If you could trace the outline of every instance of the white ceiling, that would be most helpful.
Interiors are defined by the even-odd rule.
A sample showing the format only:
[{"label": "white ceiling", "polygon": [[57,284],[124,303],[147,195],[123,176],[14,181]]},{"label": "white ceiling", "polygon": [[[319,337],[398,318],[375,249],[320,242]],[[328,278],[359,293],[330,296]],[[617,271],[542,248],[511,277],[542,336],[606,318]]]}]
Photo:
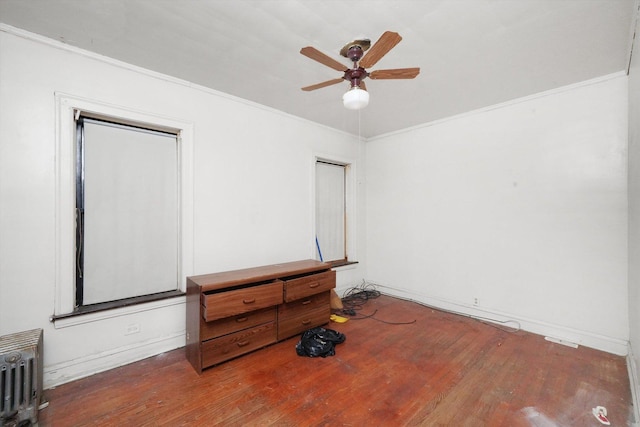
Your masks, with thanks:
[{"label": "white ceiling", "polygon": [[[371,137],[573,83],[626,70],[630,52],[635,0],[233,0],[0,0],[0,22],[61,41],[65,43],[243,98],[354,134]],[[374,42],[386,29],[398,32],[404,39],[371,69],[421,67],[421,74],[415,80],[366,80],[371,99],[369,106],[359,112],[343,109],[341,97],[348,87],[347,82],[310,92],[302,92],[301,87],[340,77],[340,73],[298,54],[303,46],[313,46],[348,66],[350,62],[337,53],[344,44],[356,38],[369,38]]]}]

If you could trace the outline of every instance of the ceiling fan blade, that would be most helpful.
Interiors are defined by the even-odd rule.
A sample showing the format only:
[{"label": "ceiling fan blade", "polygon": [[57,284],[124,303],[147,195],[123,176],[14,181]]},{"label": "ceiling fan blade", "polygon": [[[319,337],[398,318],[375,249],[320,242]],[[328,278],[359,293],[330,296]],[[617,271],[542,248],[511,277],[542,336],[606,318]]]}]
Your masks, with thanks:
[{"label": "ceiling fan blade", "polygon": [[316,49],[310,46],[308,46],[301,49],[300,53],[307,57],[323,64],[338,71],[345,72],[348,68],[348,67],[330,57]]},{"label": "ceiling fan blade", "polygon": [[412,79],[416,77],[420,72],[420,68],[416,67],[416,68],[391,69],[383,70],[377,70],[370,73],[368,77],[372,79]]},{"label": "ceiling fan blade", "polygon": [[325,87],[343,82],[344,82],[344,78],[339,78],[327,81],[313,85],[305,87],[302,88],[303,91],[310,91],[318,89]]},{"label": "ceiling fan blade", "polygon": [[364,81],[360,81],[359,86],[360,89],[367,91],[366,85]]},{"label": "ceiling fan blade", "polygon": [[371,67],[374,65],[395,46],[403,39],[397,32],[386,31],[369,50],[359,63],[360,66],[366,69]]}]

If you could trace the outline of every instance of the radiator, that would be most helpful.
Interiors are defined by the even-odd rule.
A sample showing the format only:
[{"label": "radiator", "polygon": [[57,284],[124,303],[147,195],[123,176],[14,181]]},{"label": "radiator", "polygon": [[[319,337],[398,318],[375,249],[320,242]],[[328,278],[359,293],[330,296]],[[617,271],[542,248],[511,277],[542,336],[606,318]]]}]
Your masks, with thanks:
[{"label": "radiator", "polygon": [[17,425],[36,424],[40,402],[42,395],[42,374],[43,370],[42,359],[43,332],[42,328],[3,336],[0,337],[0,427]]}]

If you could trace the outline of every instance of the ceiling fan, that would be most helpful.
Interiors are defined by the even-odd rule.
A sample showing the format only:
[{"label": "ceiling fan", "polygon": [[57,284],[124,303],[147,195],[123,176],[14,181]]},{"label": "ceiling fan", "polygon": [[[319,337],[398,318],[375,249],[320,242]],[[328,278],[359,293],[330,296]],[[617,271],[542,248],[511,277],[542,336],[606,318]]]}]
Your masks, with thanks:
[{"label": "ceiling fan", "polygon": [[[344,106],[349,109],[358,109],[363,108],[368,104],[369,96],[364,82],[364,78],[377,79],[414,79],[419,73],[421,69],[417,67],[411,68],[376,70],[370,72],[365,69],[372,67],[385,55],[403,39],[397,32],[386,31],[372,47],[369,39],[355,40],[342,47],[340,54],[353,62],[353,67],[349,68],[311,46],[303,47],[299,53],[333,69],[345,73],[342,77],[309,86],[303,87],[302,91],[310,91],[337,84],[345,80],[350,82],[350,89],[343,97]],[[365,51],[369,52],[364,55]]]}]

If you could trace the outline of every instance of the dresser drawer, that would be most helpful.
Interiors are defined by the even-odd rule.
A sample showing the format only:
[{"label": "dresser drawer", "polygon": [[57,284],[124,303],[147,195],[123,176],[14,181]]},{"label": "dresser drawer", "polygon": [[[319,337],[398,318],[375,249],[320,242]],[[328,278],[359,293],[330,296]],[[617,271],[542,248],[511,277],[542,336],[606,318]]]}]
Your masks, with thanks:
[{"label": "dresser drawer", "polygon": [[284,281],[284,301],[287,302],[293,301],[307,296],[327,291],[335,287],[336,277],[336,272],[332,270],[324,272],[287,280]]},{"label": "dresser drawer", "polygon": [[210,321],[245,313],[264,308],[278,305],[283,302],[283,284],[280,280],[270,283],[222,292],[210,293],[202,293],[202,316],[206,321]]},{"label": "dresser drawer", "polygon": [[328,323],[331,312],[330,306],[323,307],[312,310],[310,310],[296,316],[288,317],[284,319],[280,318],[278,322],[278,340],[282,340],[302,332],[308,329]]},{"label": "dresser drawer", "polygon": [[293,317],[299,316],[319,308],[325,308],[330,307],[330,291],[326,291],[321,293],[312,295],[290,302],[278,306],[278,317],[280,321]]},{"label": "dresser drawer", "polygon": [[276,317],[277,311],[276,307],[270,307],[268,308],[254,311],[230,317],[209,322],[201,321],[200,333],[201,333],[200,339],[203,341],[236,332],[248,328],[254,327],[261,324],[276,321]]},{"label": "dresser drawer", "polygon": [[275,322],[271,322],[218,338],[209,340],[202,343],[202,362],[203,368],[217,364],[235,357],[252,351],[276,342],[277,338]]}]

